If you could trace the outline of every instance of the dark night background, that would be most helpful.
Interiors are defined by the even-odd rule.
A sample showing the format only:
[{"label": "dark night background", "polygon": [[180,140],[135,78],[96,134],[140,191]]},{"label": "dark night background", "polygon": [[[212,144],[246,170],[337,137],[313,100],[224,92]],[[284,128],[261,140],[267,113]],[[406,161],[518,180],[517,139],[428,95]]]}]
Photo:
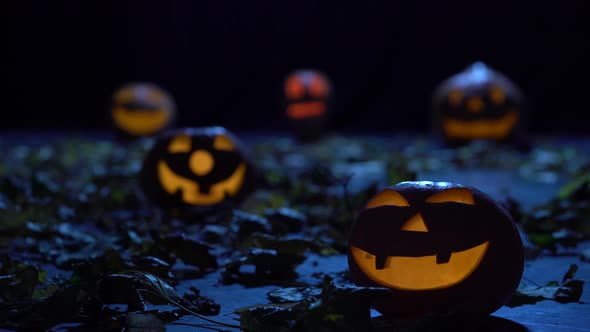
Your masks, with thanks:
[{"label": "dark night background", "polygon": [[530,130],[536,132],[587,133],[589,124],[578,119],[589,111],[588,82],[590,28],[587,1],[539,1],[527,3],[504,1],[449,3],[438,1],[275,1],[189,1],[106,0],[102,1],[23,1],[10,8],[3,4],[2,70],[3,128],[94,128],[108,126],[108,97],[115,88],[128,81],[145,80],[158,83],[174,94],[179,108],[179,126],[195,126],[219,124],[232,129],[260,130],[282,130],[287,128],[281,107],[281,86],[286,73],[299,68],[316,68],[325,72],[334,83],[336,116],[331,123],[331,128],[388,131],[426,131],[429,100],[433,89],[441,80],[461,70],[475,60],[480,60],[511,77],[528,94],[531,111]]}]

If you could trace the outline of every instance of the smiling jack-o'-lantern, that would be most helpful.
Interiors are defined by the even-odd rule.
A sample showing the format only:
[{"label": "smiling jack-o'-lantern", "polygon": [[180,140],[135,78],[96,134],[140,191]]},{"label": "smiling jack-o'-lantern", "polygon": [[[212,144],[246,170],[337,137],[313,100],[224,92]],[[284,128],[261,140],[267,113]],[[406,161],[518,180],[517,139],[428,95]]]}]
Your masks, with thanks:
[{"label": "smiling jack-o'-lantern", "polygon": [[286,103],[286,114],[298,139],[305,141],[314,140],[320,137],[324,129],[327,116],[329,109],[329,102],[332,88],[330,83],[325,75],[319,71],[311,70],[299,70],[290,74],[286,79],[284,83],[284,91]]},{"label": "smiling jack-o'-lantern", "polygon": [[173,122],[175,115],[175,102],[169,93],[165,91],[156,84],[150,83],[137,82],[124,85],[115,92],[112,97],[111,114],[119,135],[122,139],[154,135],[169,127]]},{"label": "smiling jack-o'-lantern", "polygon": [[433,97],[433,123],[435,131],[440,134],[445,142],[452,145],[461,145],[474,140],[489,140],[501,142],[513,142],[520,139],[523,132],[524,102],[524,95],[517,86],[503,74],[493,70],[481,62],[476,62],[466,69],[442,82],[436,90]]},{"label": "smiling jack-o'-lantern", "polygon": [[358,285],[390,288],[391,292],[388,297],[377,300],[373,306],[386,317],[399,318],[411,318],[423,315],[445,315],[460,312],[487,314],[496,310],[507,302],[518,286],[523,270],[524,259],[521,239],[509,213],[490,197],[475,188],[446,182],[413,181],[400,183],[383,190],[370,199],[361,210],[352,230],[349,243],[349,267],[353,281]]},{"label": "smiling jack-o'-lantern", "polygon": [[208,127],[204,128],[187,128],[172,130],[160,135],[145,159],[140,174],[140,183],[147,196],[153,201],[165,208],[208,208],[225,204],[237,204],[253,190],[255,178],[253,166],[246,154],[245,148],[232,133],[221,127]]}]

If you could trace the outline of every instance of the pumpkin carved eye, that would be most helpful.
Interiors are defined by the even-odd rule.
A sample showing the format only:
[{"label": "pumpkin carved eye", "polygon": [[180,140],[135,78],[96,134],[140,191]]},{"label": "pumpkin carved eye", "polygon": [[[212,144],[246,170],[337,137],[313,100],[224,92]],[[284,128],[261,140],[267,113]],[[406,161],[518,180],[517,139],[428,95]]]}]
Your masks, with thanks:
[{"label": "pumpkin carved eye", "polygon": [[[350,236],[348,257],[351,279],[356,285],[386,287],[390,290],[389,295],[375,301],[372,306],[386,317],[397,318],[412,318],[427,314],[447,314],[452,311],[488,314],[500,308],[517,288],[522,274],[524,264],[523,249],[519,234],[509,213],[497,202],[475,188],[447,182],[406,181],[382,190],[367,203],[365,209],[357,217]],[[412,208],[376,208],[380,206],[408,206],[412,203]],[[502,278],[497,278],[498,271],[502,271]]]},{"label": "pumpkin carved eye", "polygon": [[175,104],[171,95],[153,83],[130,83],[121,87],[114,92],[112,96],[111,114],[114,123],[118,131],[120,138],[127,139],[138,137],[155,135],[171,125],[175,114]]},{"label": "pumpkin carved eye", "polygon": [[427,198],[425,202],[431,203],[435,203],[454,202],[467,204],[471,205],[475,204],[473,196],[470,190],[466,188],[451,188],[435,194]]},{"label": "pumpkin carved eye", "polygon": [[213,145],[214,149],[222,151],[233,151],[235,150],[235,146],[233,142],[226,136],[221,135],[215,137]]},{"label": "pumpkin carved eye", "polygon": [[450,92],[448,96],[448,100],[449,104],[453,107],[457,107],[461,105],[464,95],[462,91],[458,90],[454,90]]},{"label": "pumpkin carved eye", "polygon": [[173,153],[186,153],[191,151],[192,145],[192,144],[190,136],[186,135],[179,135],[174,138],[168,146],[168,152]]},{"label": "pumpkin carved eye", "polygon": [[495,104],[499,105],[504,103],[506,98],[504,91],[499,87],[496,86],[491,88],[488,92],[489,97],[491,101]]},{"label": "pumpkin carved eye", "polygon": [[305,87],[300,81],[298,77],[293,76],[288,79],[285,84],[285,94],[288,99],[295,100],[303,98],[305,94]]},{"label": "pumpkin carved eye", "polygon": [[318,75],[314,75],[316,76],[313,76],[309,85],[309,91],[311,96],[318,98],[325,98],[328,94],[328,86],[325,80],[324,80],[320,77]]},{"label": "pumpkin carved eye", "polygon": [[401,194],[396,191],[390,189],[386,189],[373,198],[366,206],[367,209],[388,205],[402,207],[407,207],[411,205],[408,202]]}]

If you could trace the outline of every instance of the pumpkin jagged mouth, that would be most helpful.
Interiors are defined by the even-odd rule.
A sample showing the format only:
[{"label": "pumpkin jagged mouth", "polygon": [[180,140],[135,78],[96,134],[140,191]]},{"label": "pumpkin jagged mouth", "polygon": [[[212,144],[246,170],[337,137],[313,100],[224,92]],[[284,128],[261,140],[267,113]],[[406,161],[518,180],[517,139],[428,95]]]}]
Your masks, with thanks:
[{"label": "pumpkin jagged mouth", "polygon": [[450,253],[448,259],[441,260],[437,255],[433,255],[418,257],[394,256],[378,257],[354,246],[350,246],[351,253],[358,266],[372,280],[382,285],[403,290],[429,290],[449,287],[462,281],[472,273],[479,265],[485,254],[489,245],[489,240],[481,244],[466,250]]},{"label": "pumpkin jagged mouth", "polygon": [[241,162],[231,176],[211,186],[207,194],[200,193],[199,188],[199,184],[189,179],[187,179],[176,174],[171,170],[165,161],[161,160],[158,163],[158,176],[163,189],[170,194],[173,194],[180,190],[182,194],[182,199],[185,203],[193,205],[210,205],[219,203],[228,197],[235,195],[241,187],[245,176],[247,167],[245,163]]},{"label": "pumpkin jagged mouth", "polygon": [[500,118],[496,119],[461,120],[450,118],[443,119],[443,127],[446,135],[453,138],[464,139],[482,138],[487,139],[500,139],[506,137],[510,132],[518,120],[518,115],[516,111],[510,111]]},{"label": "pumpkin jagged mouth", "polygon": [[140,111],[139,110],[129,111],[124,108],[118,107],[113,109],[112,113],[114,120],[118,127],[133,135],[146,135],[154,133],[167,125],[170,119],[170,113],[164,109]]}]

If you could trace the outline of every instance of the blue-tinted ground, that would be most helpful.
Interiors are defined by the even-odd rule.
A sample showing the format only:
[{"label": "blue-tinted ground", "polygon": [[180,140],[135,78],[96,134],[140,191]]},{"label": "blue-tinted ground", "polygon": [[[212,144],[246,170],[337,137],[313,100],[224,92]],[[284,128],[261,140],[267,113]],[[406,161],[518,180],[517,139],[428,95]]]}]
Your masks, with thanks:
[{"label": "blue-tinted ground", "polygon": [[[418,173],[418,179],[456,182],[473,186],[500,200],[511,197],[519,202],[525,210],[546,202],[555,195],[560,187],[567,179],[558,174],[542,174],[530,169],[520,169],[468,168],[460,170],[450,170],[436,165]],[[493,331],[560,331],[569,332],[590,331],[590,287],[587,283],[579,303],[563,304],[550,300],[510,308],[504,307],[495,312],[491,318],[472,330],[476,331],[484,330]],[[219,270],[202,278],[182,282],[176,289],[182,289],[191,285],[199,289],[203,295],[211,298],[221,306],[220,314],[211,318],[228,323],[239,324],[238,317],[233,310],[247,306],[270,303],[266,294],[279,286],[247,288],[237,284],[224,286],[219,284]],[[527,259],[522,283],[543,285],[550,281],[559,281],[572,263],[579,266],[576,279],[590,280],[590,262],[583,262],[579,254],[582,249],[590,247],[590,243],[584,241],[577,249],[557,255],[542,255],[535,258]],[[309,254],[308,259],[298,267],[299,280],[314,284],[322,282],[315,272],[337,275],[348,269],[346,255],[320,256]],[[544,146],[559,146],[571,149],[581,158],[587,158],[590,153],[590,137],[537,137],[532,142]],[[378,182],[383,186],[388,185],[384,168],[379,163],[357,168],[351,167],[346,170],[354,172],[358,171],[351,181],[351,188],[363,185],[367,179]],[[186,316],[178,321],[167,325],[167,331],[211,331],[219,328],[195,327],[207,323],[195,317]],[[399,147],[415,139],[411,134],[403,137],[391,136],[378,137],[378,142]],[[242,134],[248,144],[262,141],[271,142],[277,139],[261,133],[255,134]],[[26,136],[24,140],[34,144],[45,141],[43,134],[34,133]],[[23,142],[23,134],[16,133],[2,137],[4,142],[17,141]],[[543,155],[543,151],[538,158],[552,159],[552,155]],[[99,138],[109,137],[108,133],[96,133]],[[437,163],[438,156],[433,152],[433,164]],[[60,137],[59,133],[48,137]],[[65,331],[68,326],[61,326]],[[372,312],[376,317],[378,312]]]},{"label": "blue-tinted ground", "polygon": [[[499,200],[511,197],[518,201],[525,210],[529,210],[555,196],[562,185],[567,181],[566,177],[553,174],[534,174],[524,169],[498,170],[492,168],[488,169],[446,170],[442,168],[419,173],[417,179],[455,182],[476,187]],[[573,332],[590,331],[590,284],[587,283],[579,303],[562,304],[552,300],[544,300],[536,303],[513,307],[503,307],[491,315],[502,319],[492,318],[473,327],[461,330],[484,331],[528,331],[537,332],[552,331]],[[212,274],[204,278],[190,283],[202,290],[202,294],[213,298],[223,307],[217,319],[236,324],[238,316],[232,312],[239,308],[256,304],[270,303],[266,294],[278,287],[270,286],[249,289],[238,285],[224,286],[218,285],[218,274]],[[590,242],[582,242],[578,249],[551,256],[542,255],[533,259],[527,259],[521,286],[544,285],[551,281],[560,281],[571,264],[578,264],[577,278],[590,281],[590,262],[581,261],[579,251],[590,247]],[[337,274],[347,270],[347,257],[343,255],[324,257],[311,254],[307,261],[298,268],[300,279],[316,285],[322,281],[311,276],[317,272]],[[543,147],[564,147],[580,153],[580,159],[590,155],[590,138],[566,136],[539,136],[531,141]],[[194,331],[195,326],[170,326],[170,331]],[[403,146],[405,140],[412,141],[414,136],[395,137],[395,146]],[[178,322],[195,323],[203,323],[197,318],[187,316]],[[384,145],[392,138],[382,135]],[[265,139],[263,134],[253,136],[256,140]],[[378,312],[372,310],[372,315],[379,316]],[[371,172],[368,176],[374,177],[376,172]],[[539,158],[552,158],[549,156],[539,156]]]},{"label": "blue-tinted ground", "polygon": [[[552,331],[573,332],[590,331],[590,284],[586,284],[580,303],[571,303],[563,304],[550,300],[510,308],[505,306],[492,315],[514,322],[492,321],[484,323],[486,329],[479,327],[472,331],[530,331],[537,332]],[[420,175],[420,179],[429,180],[437,179],[473,185],[500,199],[507,192],[531,206],[542,202],[556,193],[558,182],[552,183],[531,182],[509,172],[475,170],[471,172],[445,174],[436,172]],[[210,296],[223,306],[219,318],[230,323],[239,316],[232,314],[234,309],[259,303],[270,303],[265,294],[277,288],[272,286],[261,288],[247,289],[238,285],[224,286],[217,286],[218,275],[212,274],[200,280],[196,280],[190,283],[202,290],[203,295]],[[544,285],[550,281],[560,281],[571,264],[577,264],[579,268],[576,277],[590,282],[590,262],[584,262],[576,255],[563,254],[562,256],[544,256],[526,261],[522,283],[529,285],[534,282],[539,285]],[[328,257],[312,256],[297,269],[302,279],[316,284],[321,281],[310,276],[315,272],[338,273],[347,269],[347,258],[343,255]],[[193,327],[175,326],[171,331],[194,331]],[[198,319],[187,316],[180,322],[200,323]],[[580,249],[590,248],[590,241],[580,244]],[[373,310],[372,315],[380,315]]]}]

